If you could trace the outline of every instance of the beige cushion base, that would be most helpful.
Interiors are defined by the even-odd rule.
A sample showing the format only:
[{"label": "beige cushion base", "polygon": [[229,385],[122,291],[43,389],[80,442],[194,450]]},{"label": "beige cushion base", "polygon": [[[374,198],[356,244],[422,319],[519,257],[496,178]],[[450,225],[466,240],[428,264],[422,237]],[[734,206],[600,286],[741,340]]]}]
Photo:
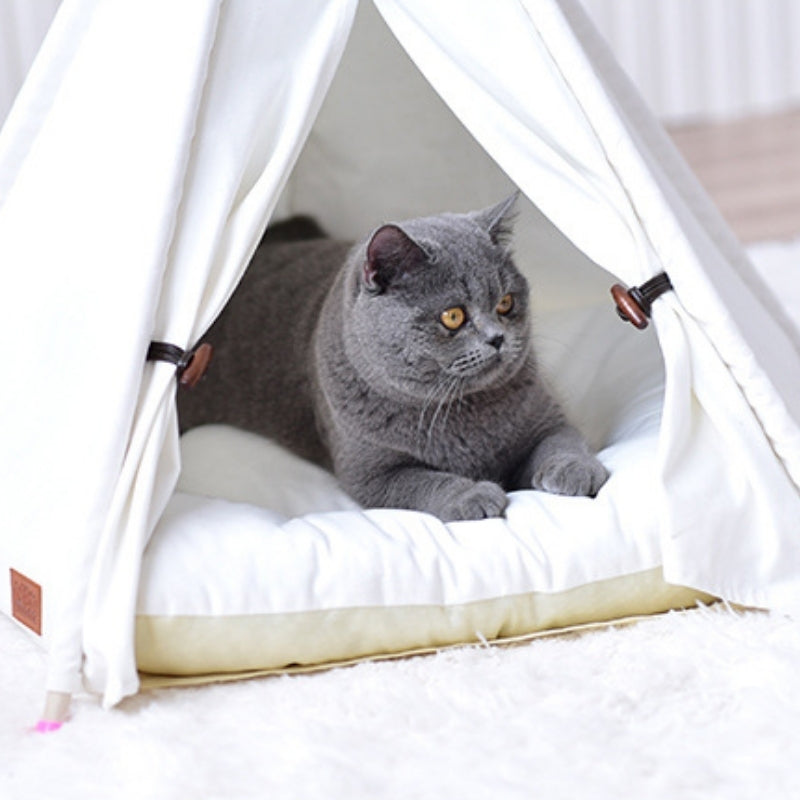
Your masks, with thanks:
[{"label": "beige cushion base", "polygon": [[555,594],[536,593],[479,601],[457,606],[419,606],[354,608],[282,614],[223,616],[138,616],[136,623],[137,660],[144,688],[199,684],[267,675],[304,672],[376,659],[429,653],[448,646],[481,642],[506,643],[571,631],[583,630],[611,623],[617,624],[673,609],[683,609],[714,600],[701,592],[665,583],[660,568],[585,585]]}]

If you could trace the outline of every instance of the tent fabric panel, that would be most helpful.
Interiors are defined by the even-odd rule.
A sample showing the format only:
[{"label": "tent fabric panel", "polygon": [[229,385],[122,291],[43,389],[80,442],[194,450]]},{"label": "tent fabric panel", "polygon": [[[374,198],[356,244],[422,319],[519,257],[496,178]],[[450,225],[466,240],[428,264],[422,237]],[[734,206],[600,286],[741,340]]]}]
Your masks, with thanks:
[{"label": "tent fabric panel", "polygon": [[[570,51],[572,58],[586,61],[603,80],[603,91],[589,92],[590,80],[573,81],[592,101],[591,118],[598,128],[622,126],[626,136],[604,137],[630,146],[616,148],[611,159],[628,190],[644,231],[676,288],[655,305],[654,319],[667,366],[667,395],[660,448],[663,460],[664,492],[663,497],[665,568],[669,581],[685,582],[736,602],[792,610],[798,606],[786,584],[787,572],[800,573],[800,550],[796,544],[796,520],[800,515],[798,484],[800,461],[800,357],[789,330],[755,274],[754,268],[675,149],[610,56],[579,8],[573,2],[562,2],[565,18],[583,46]],[[687,501],[711,475],[716,475],[715,508],[689,526],[686,511],[697,504]],[[731,530],[747,530],[737,549],[729,546]]]},{"label": "tent fabric panel", "polygon": [[[17,388],[1,398],[0,434],[9,457],[2,460],[4,532],[12,559],[18,547],[37,554],[51,655],[50,688],[63,691],[73,688],[81,663],[80,636],[85,585],[125,451],[156,300],[180,194],[183,142],[191,132],[208,29],[214,25],[213,7],[198,3],[193,18],[159,7],[159,26],[149,25],[145,5],[116,10],[104,3],[64,2],[17,103],[0,134],[0,261],[3,271],[2,359]],[[150,42],[149,59],[140,64],[141,41]],[[201,42],[199,63],[190,43]]]},{"label": "tent fabric panel", "polygon": [[[658,313],[669,318],[661,323],[660,335],[668,372],[673,379],[666,389],[664,423],[659,451],[665,483],[675,500],[661,505],[668,533],[663,537],[664,573],[669,581],[683,580],[735,603],[795,613],[800,609],[797,592],[797,577],[800,572],[800,543],[796,534],[800,510],[800,497],[751,410],[747,398],[708,340],[693,329],[692,322],[673,314],[666,306]],[[719,412],[720,398],[724,398],[724,413]]]},{"label": "tent fabric panel", "polygon": [[[11,271],[9,282],[18,309],[4,318],[4,342],[17,342],[21,331],[31,330],[25,348],[11,347],[6,362],[28,385],[42,408],[37,414],[24,392],[4,401],[4,423],[27,460],[3,464],[17,473],[6,485],[13,488],[30,465],[30,488],[50,483],[52,504],[35,506],[27,497],[15,498],[20,522],[9,527],[31,532],[19,548],[40,552],[51,640],[49,689],[72,691],[86,650],[90,687],[113,703],[136,688],[132,625],[141,552],[178,476],[173,369],[163,364],[143,369],[146,346],[154,334],[185,344],[211,320],[248,260],[329,82],[349,29],[355,3],[291,2],[275,24],[276,4],[203,2],[166,9],[156,2],[122,8],[67,0],[62,7],[0,140],[0,184],[4,190],[0,241],[4,266],[35,261],[37,269]],[[69,342],[39,323],[44,317],[70,329]],[[65,585],[60,595],[55,588],[62,575]]]},{"label": "tent fabric panel", "polygon": [[[688,583],[740,603],[795,611],[798,605],[789,575],[800,573],[800,549],[796,542],[796,520],[800,515],[800,426],[800,361],[795,337],[743,251],[659,125],[655,123],[624,76],[571,3],[564,3],[584,45],[582,51],[604,77],[616,118],[625,124],[637,157],[646,159],[647,170],[637,170],[634,162],[619,160],[621,173],[630,187],[641,222],[677,290],[657,304],[653,314],[669,374],[661,449],[664,466],[665,570],[669,580]],[[707,488],[719,505],[691,522],[689,495],[705,495],[700,488],[712,474],[717,480]],[[730,531],[748,531],[731,547]]]},{"label": "tent fabric panel", "polygon": [[[682,309],[699,322],[698,332],[709,338],[745,393],[775,451],[796,485],[800,487],[800,370],[790,366],[799,365],[798,340],[779,307],[759,279],[750,260],[662,128],[652,116],[579,7],[571,0],[560,0],[564,18],[582,46],[568,49],[572,61],[585,62],[570,84],[585,94],[590,117],[605,141],[618,143],[608,155],[631,197],[632,204],[663,269],[669,273]],[[603,76],[598,91],[590,91],[593,75]],[[613,133],[621,125],[625,135]],[[548,35],[548,42],[558,38]]]},{"label": "tent fabric panel", "polygon": [[647,269],[647,246],[621,183],[609,168],[608,159],[571,85],[566,82],[560,61],[574,45],[551,23],[548,33],[561,35],[561,41],[552,42],[542,37],[542,28],[549,19],[562,15],[556,2],[537,3],[532,11],[522,2],[487,5],[476,0],[458,3],[426,3],[421,0],[376,0],[376,4],[392,31],[437,92],[487,152],[544,214],[576,245],[600,266],[632,283],[649,276]]},{"label": "tent fabric panel", "polygon": [[[330,83],[352,23],[356,0],[345,3],[326,0],[284,0],[267,4],[243,1],[222,5],[202,84],[202,96],[190,138],[185,139],[186,165],[180,205],[151,333],[154,338],[189,346],[204,331],[233,290],[266,225]],[[103,695],[105,705],[112,705],[137,689],[133,627],[142,551],[174,488],[179,469],[174,371],[166,364],[150,364],[145,371],[130,441],[107,521],[98,545],[87,598],[83,645],[87,686]]]}]

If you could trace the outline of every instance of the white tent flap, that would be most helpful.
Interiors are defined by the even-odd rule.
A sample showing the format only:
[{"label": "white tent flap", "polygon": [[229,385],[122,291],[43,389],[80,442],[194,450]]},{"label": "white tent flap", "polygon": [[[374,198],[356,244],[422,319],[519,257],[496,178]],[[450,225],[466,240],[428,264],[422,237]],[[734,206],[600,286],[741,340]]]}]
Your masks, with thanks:
[{"label": "white tent flap", "polygon": [[[2,460],[8,527],[27,532],[27,541],[7,557],[50,588],[62,573],[66,585],[58,596],[48,588],[44,601],[51,642],[50,690],[72,691],[84,651],[90,686],[113,704],[138,686],[131,631],[141,552],[178,475],[173,402],[174,370],[165,365],[142,370],[148,342],[154,337],[188,346],[213,318],[248,260],[323,97],[347,37],[355,5],[316,0],[279,2],[192,2],[166,8],[156,1],[123,6],[66,1],[0,139],[0,185],[4,190],[0,229],[0,256],[9,304],[2,323],[5,342],[26,341],[3,358],[22,390],[2,397],[2,441],[20,457]],[[25,553],[30,547],[40,554],[33,562]]]}]

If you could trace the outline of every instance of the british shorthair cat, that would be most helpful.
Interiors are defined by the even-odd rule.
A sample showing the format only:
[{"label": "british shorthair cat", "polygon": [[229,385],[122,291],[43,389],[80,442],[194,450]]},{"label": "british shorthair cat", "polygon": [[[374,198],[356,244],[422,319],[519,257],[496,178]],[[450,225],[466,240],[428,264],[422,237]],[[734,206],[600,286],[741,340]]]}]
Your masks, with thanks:
[{"label": "british shorthair cat", "polygon": [[446,521],[500,516],[508,503],[506,490],[533,488],[564,495],[595,495],[609,475],[580,434],[567,420],[542,379],[531,339],[528,283],[515,265],[509,248],[515,195],[494,207],[466,214],[444,214],[384,225],[355,246],[318,236],[302,241],[280,241],[268,231],[233,297],[205,337],[215,345],[215,358],[204,381],[193,390],[180,392],[179,408],[182,430],[204,423],[226,423],[268,436],[302,456],[332,469],[344,489],[364,507],[393,507],[426,511]]}]

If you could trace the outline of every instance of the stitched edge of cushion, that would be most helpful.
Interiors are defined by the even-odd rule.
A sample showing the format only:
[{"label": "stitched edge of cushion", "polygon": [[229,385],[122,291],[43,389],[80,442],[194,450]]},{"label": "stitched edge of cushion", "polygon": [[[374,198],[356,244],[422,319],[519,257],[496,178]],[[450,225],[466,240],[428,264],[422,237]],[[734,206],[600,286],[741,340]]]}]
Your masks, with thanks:
[{"label": "stitched edge of cushion", "polygon": [[666,584],[660,567],[584,585],[559,593],[529,593],[449,606],[360,607],[281,614],[257,614],[222,616],[136,616],[136,651],[143,689],[188,683],[196,684],[262,675],[293,673],[353,664],[361,661],[421,654],[452,646],[487,642],[502,643],[548,634],[579,630],[710,602],[715,598],[687,587]]}]

